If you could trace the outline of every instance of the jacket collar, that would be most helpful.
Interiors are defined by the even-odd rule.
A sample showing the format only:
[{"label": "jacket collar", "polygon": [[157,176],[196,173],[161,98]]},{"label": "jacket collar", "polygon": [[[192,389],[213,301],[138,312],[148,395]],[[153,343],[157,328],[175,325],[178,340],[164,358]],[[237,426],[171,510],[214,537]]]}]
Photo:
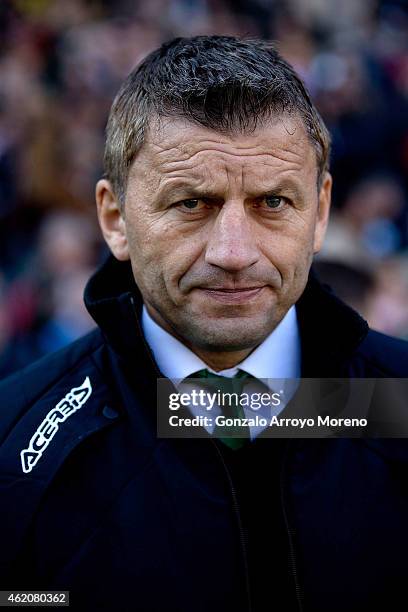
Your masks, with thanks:
[{"label": "jacket collar", "polygon": [[[345,365],[367,334],[368,326],[365,320],[356,312],[332,294],[328,288],[320,283],[312,270],[306,287],[296,306],[302,346],[302,377],[347,376]],[[110,254],[106,260],[90,279],[85,287],[84,300],[88,311],[101,329],[110,345],[123,357],[140,355],[141,349],[157,377],[162,376],[155,363],[153,355],[144,338],[140,323],[143,304],[142,297],[134,279],[129,260],[121,263]]]},{"label": "jacket collar", "polygon": [[[157,368],[153,355],[144,338],[140,323],[143,303],[140,293],[135,283],[130,263],[118,261],[110,255],[89,280],[85,289],[84,300],[88,310],[102,331],[107,341],[125,364],[138,362],[143,364],[143,368],[131,368],[133,380],[138,377],[140,386],[147,387],[156,384],[155,378],[164,376]],[[347,364],[368,332],[368,325],[357,313],[332,294],[327,286],[320,284],[312,269],[306,287],[296,306],[302,346],[302,376],[311,378],[336,377],[348,377]],[[408,454],[405,440],[362,439],[361,441],[374,452],[395,463],[408,463]],[[196,439],[187,447],[194,451]],[[197,445],[201,454],[204,446]],[[310,448],[318,448],[318,445],[312,444]]]},{"label": "jacket collar", "polygon": [[349,377],[348,365],[353,355],[366,336],[369,330],[367,322],[354,310],[333,294],[329,286],[322,284],[318,279],[312,266],[306,287],[297,304],[297,309],[302,348],[302,376],[311,378],[336,377]]}]

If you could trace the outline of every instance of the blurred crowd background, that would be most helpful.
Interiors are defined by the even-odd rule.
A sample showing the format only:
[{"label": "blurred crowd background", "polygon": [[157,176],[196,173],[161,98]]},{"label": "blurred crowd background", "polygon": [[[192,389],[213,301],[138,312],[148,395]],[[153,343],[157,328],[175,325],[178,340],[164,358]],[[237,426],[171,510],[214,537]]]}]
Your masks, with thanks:
[{"label": "blurred crowd background", "polygon": [[89,276],[106,254],[97,225],[94,201],[94,184],[101,174],[105,124],[112,99],[125,76],[144,55],[169,38],[199,34],[235,34],[273,39],[302,76],[333,135],[332,169],[335,187],[332,219],[325,248],[316,263],[320,276],[365,317],[374,328],[399,337],[408,338],[408,1],[399,0],[68,0],[0,0],[0,378],[80,336],[94,325],[82,303],[83,288]]}]

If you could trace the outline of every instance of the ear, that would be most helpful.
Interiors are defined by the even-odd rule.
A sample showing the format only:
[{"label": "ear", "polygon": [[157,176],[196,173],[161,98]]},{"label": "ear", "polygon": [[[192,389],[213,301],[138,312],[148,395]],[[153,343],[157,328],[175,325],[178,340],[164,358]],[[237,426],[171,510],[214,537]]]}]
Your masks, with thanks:
[{"label": "ear", "polygon": [[126,232],[126,225],[124,216],[117,198],[114,193],[111,183],[105,179],[100,179],[96,186],[96,199],[98,219],[104,238],[108,245],[113,255],[119,260],[124,261],[129,259],[129,253]]},{"label": "ear", "polygon": [[321,250],[326,232],[329,216],[331,200],[332,178],[330,173],[326,172],[323,179],[318,198],[318,210],[317,219],[314,236],[314,254],[319,252]]}]

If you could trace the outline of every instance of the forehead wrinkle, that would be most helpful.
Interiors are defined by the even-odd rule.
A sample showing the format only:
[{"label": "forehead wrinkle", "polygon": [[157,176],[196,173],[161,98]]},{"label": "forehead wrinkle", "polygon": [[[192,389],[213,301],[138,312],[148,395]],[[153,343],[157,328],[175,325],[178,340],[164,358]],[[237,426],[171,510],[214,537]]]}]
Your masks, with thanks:
[{"label": "forehead wrinkle", "polygon": [[[294,159],[290,161],[270,156],[259,163],[248,165],[247,160],[231,165],[225,157],[221,156],[220,158],[210,160],[204,159],[197,164],[189,165],[179,162],[156,173],[158,181],[158,189],[165,189],[167,185],[175,182],[179,184],[197,188],[207,184],[212,187],[216,185],[218,190],[227,191],[227,185],[241,188],[245,191],[253,193],[261,187],[260,183],[266,186],[275,183],[279,183],[281,178],[289,174],[293,183],[300,184],[305,173],[309,171],[303,160]],[[254,187],[249,185],[255,183]]]},{"label": "forehead wrinkle", "polygon": [[[158,165],[152,164],[152,168],[159,173],[186,172],[201,172],[205,169],[207,173],[215,168],[210,166],[217,166],[217,171],[221,168],[226,172],[238,172],[243,173],[243,169],[249,164],[252,166],[255,157],[257,157],[256,164],[264,166],[276,170],[280,170],[281,164],[290,164],[295,169],[301,170],[305,167],[305,162],[309,161],[310,156],[305,157],[297,152],[285,151],[278,154],[277,152],[271,153],[261,152],[249,155],[235,154],[205,149],[198,151],[194,155],[187,159],[179,160],[170,160]],[[275,166],[277,161],[280,167]],[[241,157],[241,163],[238,162]]]},{"label": "forehead wrinkle", "polygon": [[162,125],[160,129],[153,130],[151,125],[147,133],[145,142],[150,144],[161,151],[174,147],[179,148],[187,153],[196,140],[207,146],[219,145],[232,146],[237,148],[250,150],[259,146],[259,137],[264,138],[267,132],[275,131],[273,139],[292,139],[310,141],[303,119],[299,116],[288,115],[288,116],[281,115],[260,123],[256,129],[248,132],[240,130],[236,131],[222,132],[181,119],[177,119]]},{"label": "forehead wrinkle", "polygon": [[242,143],[239,139],[233,139],[217,134],[217,138],[209,138],[206,133],[202,136],[193,131],[180,129],[175,136],[163,133],[160,143],[148,140],[142,148],[146,160],[151,167],[157,165],[166,169],[175,166],[184,167],[183,162],[187,167],[189,161],[195,164],[197,156],[206,155],[215,155],[227,158],[232,158],[274,157],[283,161],[295,161],[299,158],[299,165],[305,156],[315,155],[315,150],[304,130],[295,138],[296,127],[292,135],[285,130],[285,134],[277,135],[272,134],[268,137],[263,132],[258,136],[253,136],[257,140],[250,142],[246,141]]},{"label": "forehead wrinkle", "polygon": [[[295,130],[292,134],[286,130],[284,134],[272,135],[267,139],[263,130],[260,135],[252,135],[244,142],[241,141],[246,136],[241,134],[236,137],[226,136],[218,132],[214,138],[196,132],[191,134],[189,129],[185,135],[181,127],[174,136],[171,134],[162,134],[158,142],[147,138],[143,147],[151,148],[154,155],[160,156],[168,154],[172,151],[176,151],[180,152],[181,159],[187,159],[197,152],[196,148],[212,150],[216,147],[227,152],[231,148],[251,154],[251,151],[264,147],[266,142],[288,140],[291,140],[295,146],[303,142],[310,144],[308,136],[303,129],[298,136],[294,135],[297,130],[295,125]],[[264,143],[258,140],[263,137]]]},{"label": "forehead wrinkle", "polygon": [[224,183],[223,178],[225,177],[224,173],[220,173],[217,168],[215,172],[211,167],[205,165],[200,167],[199,172],[196,167],[192,167],[194,171],[187,174],[180,173],[180,167],[176,170],[159,175],[159,181],[157,191],[157,196],[161,195],[163,191],[171,191],[173,188],[182,190],[183,186],[187,191],[190,188],[196,190],[201,190],[210,192],[214,192],[214,186],[217,185],[217,189],[224,190],[225,186],[220,183]]},{"label": "forehead wrinkle", "polygon": [[259,136],[255,143],[232,141],[219,135],[215,138],[194,138],[190,130],[181,130],[181,138],[179,132],[163,147],[163,141],[168,134],[164,134],[160,143],[149,141],[142,152],[140,174],[152,186],[160,184],[160,188],[170,179],[175,179],[200,185],[208,181],[212,184],[217,183],[219,189],[224,181],[230,182],[233,174],[235,183],[239,174],[241,185],[251,182],[251,176],[255,180],[264,182],[264,173],[280,174],[289,172],[308,173],[310,161],[315,167],[315,151],[303,131],[298,138],[281,136],[269,138],[262,134],[264,140],[259,143]]},{"label": "forehead wrinkle", "polygon": [[258,157],[275,158],[284,161],[300,160],[304,159],[304,148],[296,144],[292,150],[282,147],[270,147],[266,151],[264,147],[258,146],[254,152],[244,148],[240,151],[223,150],[216,147],[212,148],[201,148],[187,156],[180,157],[179,159],[170,159],[160,162],[161,167],[165,167],[175,165],[182,165],[186,162],[194,161],[199,157],[205,155],[216,155],[222,158],[251,158]]},{"label": "forehead wrinkle", "polygon": [[[280,115],[273,120],[269,120],[255,133],[224,134],[193,124],[182,118],[174,120],[166,119],[152,121],[147,138],[143,147],[152,164],[176,164],[183,161],[192,160],[201,153],[211,153],[218,152],[232,157],[266,155],[271,155],[283,161],[291,161],[297,157],[304,158],[308,153],[312,153],[315,158],[316,153],[301,119],[292,116]],[[275,131],[271,134],[270,127]]]},{"label": "forehead wrinkle", "polygon": [[175,143],[170,142],[168,145],[164,146],[158,143],[152,142],[148,143],[154,151],[154,154],[160,156],[174,150],[180,151],[183,155],[183,159],[187,159],[196,152],[194,150],[196,146],[200,146],[205,149],[211,150],[215,147],[220,146],[232,146],[238,149],[246,150],[250,151],[261,146],[259,143],[249,144],[241,144],[238,142],[231,143],[229,137],[222,141],[222,136],[220,133],[219,137],[213,139],[209,138],[197,138],[193,141],[191,137],[182,139]]},{"label": "forehead wrinkle", "polygon": [[181,175],[170,176],[166,175],[160,177],[157,189],[156,195],[160,196],[162,192],[166,190],[170,191],[173,189],[181,189],[185,187],[186,189],[190,188],[195,189],[202,188],[206,183],[211,181],[206,181],[206,177],[191,177],[193,176],[188,177]]}]

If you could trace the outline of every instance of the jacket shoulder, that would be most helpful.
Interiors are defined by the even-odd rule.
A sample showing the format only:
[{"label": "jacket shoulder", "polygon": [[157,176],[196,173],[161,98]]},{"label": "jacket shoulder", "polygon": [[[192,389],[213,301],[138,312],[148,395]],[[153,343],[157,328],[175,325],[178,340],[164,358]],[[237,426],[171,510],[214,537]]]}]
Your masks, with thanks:
[{"label": "jacket shoulder", "polygon": [[407,341],[392,337],[377,331],[370,329],[366,337],[361,344],[359,348],[359,354],[383,375],[390,377],[408,377],[408,343]]},{"label": "jacket shoulder", "polygon": [[31,364],[7,377],[0,382],[0,443],[4,440],[8,433],[19,419],[36,401],[69,372],[77,367],[81,361],[103,344],[103,336],[99,328],[95,329],[59,350],[44,356]]}]

